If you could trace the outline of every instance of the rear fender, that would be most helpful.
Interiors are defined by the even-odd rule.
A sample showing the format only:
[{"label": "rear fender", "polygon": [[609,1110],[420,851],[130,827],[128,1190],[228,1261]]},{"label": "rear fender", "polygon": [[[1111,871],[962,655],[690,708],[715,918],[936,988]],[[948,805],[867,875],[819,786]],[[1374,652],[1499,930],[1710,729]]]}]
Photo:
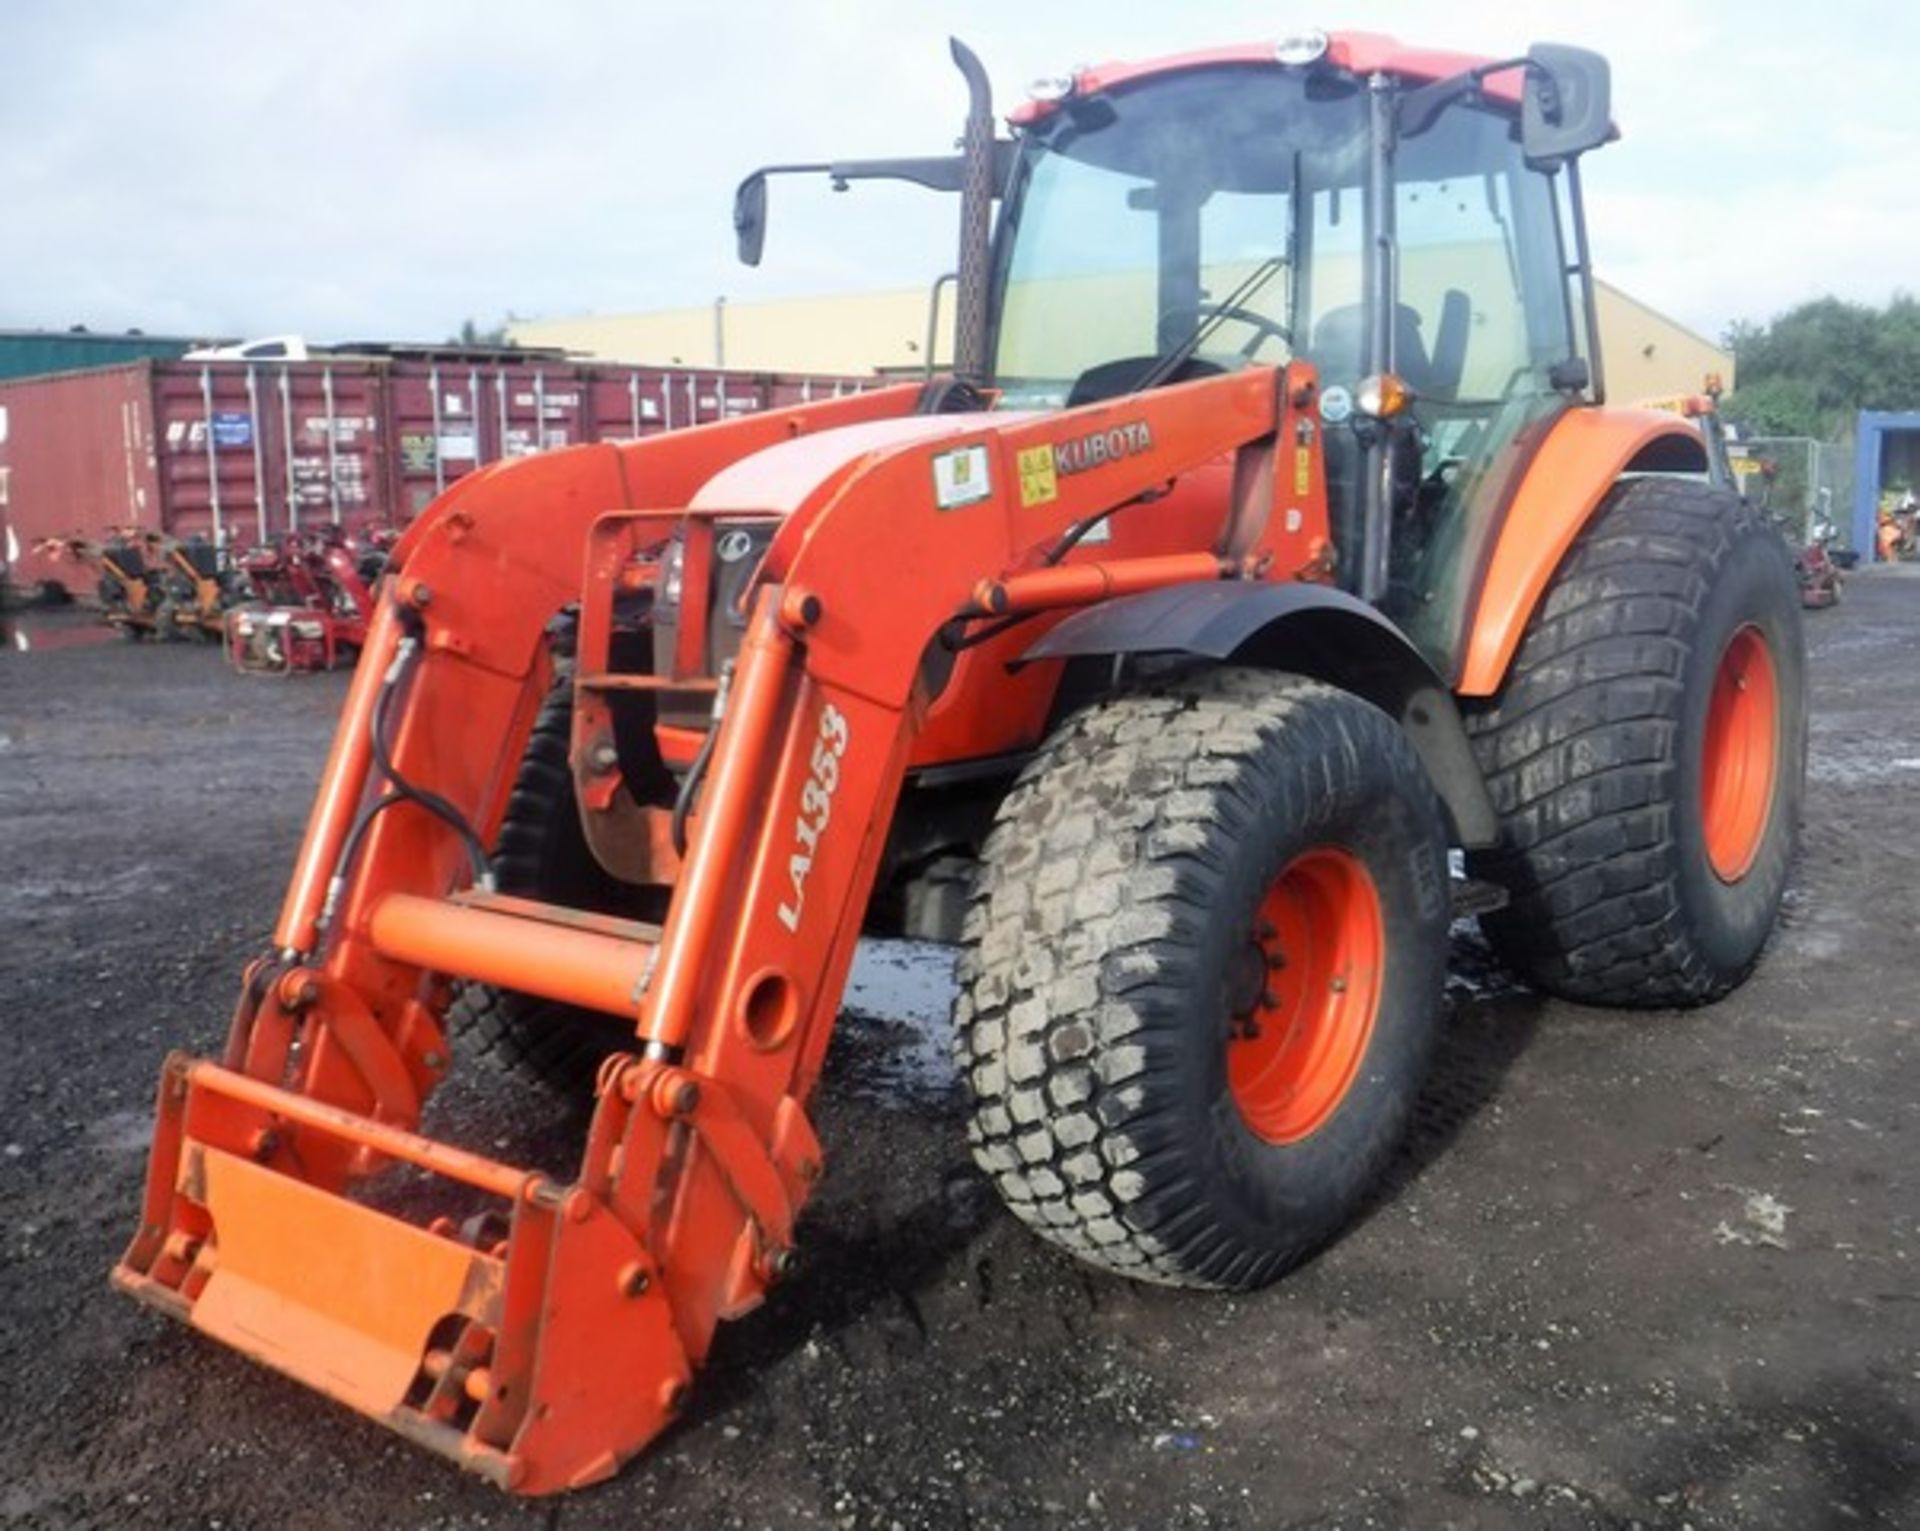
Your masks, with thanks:
[{"label": "rear fender", "polygon": [[1622,473],[1703,473],[1709,469],[1705,445],[1698,429],[1670,413],[1650,410],[1589,408],[1569,411],[1556,423],[1529,465],[1499,531],[1469,628],[1457,692],[1465,696],[1489,696],[1498,691],[1531,617],[1571,545]]},{"label": "rear fender", "polygon": [[1336,588],[1309,583],[1206,582],[1173,586],[1106,602],[1066,617],[1022,656],[1029,660],[1137,654],[1184,654],[1308,675],[1368,699],[1400,723],[1419,754],[1447,812],[1454,843],[1477,848],[1495,843],[1498,824],[1456,706],[1442,681],[1399,629],[1371,606]]}]

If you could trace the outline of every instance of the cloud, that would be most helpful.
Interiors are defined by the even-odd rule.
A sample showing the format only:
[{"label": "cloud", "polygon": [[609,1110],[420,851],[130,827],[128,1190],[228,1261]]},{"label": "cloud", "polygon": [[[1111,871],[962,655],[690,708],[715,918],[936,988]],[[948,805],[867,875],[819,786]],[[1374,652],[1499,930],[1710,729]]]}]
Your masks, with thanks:
[{"label": "cloud", "polygon": [[[915,189],[862,186],[844,196],[797,182],[776,187],[766,267],[751,273],[733,263],[727,211],[737,176],[766,159],[938,151],[952,141],[963,103],[944,39],[959,30],[988,60],[1003,109],[1021,98],[1026,80],[1076,64],[1273,34],[1271,6],[1225,0],[1181,6],[1026,0],[839,0],[830,6],[745,0],[703,7],[581,1],[535,7],[492,0],[345,1],[299,8],[207,0],[164,7],[119,2],[3,9],[0,23],[10,88],[0,96],[1,322],[248,334],[299,330],[319,338],[446,335],[468,316],[605,311],[924,283],[952,262],[952,204]],[[1828,4],[1816,28],[1777,0],[1747,6],[1467,2],[1430,17],[1381,0],[1349,0],[1338,19],[1475,51],[1519,50],[1536,35],[1596,45],[1612,56],[1624,141],[1595,157],[1590,173],[1599,264],[1641,298],[1707,330],[1830,288],[1855,297],[1884,298],[1920,228],[1899,201],[1909,135],[1875,103],[1896,102],[1920,21],[1854,0]]]}]

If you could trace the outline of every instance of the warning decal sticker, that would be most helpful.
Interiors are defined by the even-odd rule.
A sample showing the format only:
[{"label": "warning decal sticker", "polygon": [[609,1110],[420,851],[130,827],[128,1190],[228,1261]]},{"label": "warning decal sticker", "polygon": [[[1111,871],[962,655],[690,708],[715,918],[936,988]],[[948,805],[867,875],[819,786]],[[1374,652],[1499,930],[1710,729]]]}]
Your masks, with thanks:
[{"label": "warning decal sticker", "polygon": [[1054,448],[1050,443],[1018,451],[1016,460],[1020,486],[1020,498],[1023,508],[1051,502],[1059,498]]},{"label": "warning decal sticker", "polygon": [[935,455],[932,460],[936,506],[943,511],[979,503],[989,498],[992,492],[987,447],[983,444],[975,444]]}]

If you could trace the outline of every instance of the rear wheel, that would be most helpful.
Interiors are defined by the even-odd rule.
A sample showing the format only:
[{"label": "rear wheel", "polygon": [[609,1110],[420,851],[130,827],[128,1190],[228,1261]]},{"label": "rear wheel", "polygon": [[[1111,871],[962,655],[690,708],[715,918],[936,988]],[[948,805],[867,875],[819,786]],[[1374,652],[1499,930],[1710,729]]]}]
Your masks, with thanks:
[{"label": "rear wheel", "polygon": [[1473,858],[1473,870],[1509,888],[1512,902],[1481,922],[1496,951],[1524,977],[1553,993],[1583,1002],[1631,1006],[1685,1005],[1715,1000],[1748,976],[1773,926],[1796,844],[1804,781],[1806,720],[1800,596],[1791,560],[1778,535],[1730,494],[1690,481],[1643,478],[1618,486],[1564,564],[1530,626],[1499,698],[1467,719],[1503,828],[1501,849]]},{"label": "rear wheel", "polygon": [[1245,670],[1214,670],[1098,704],[1062,724],[1007,797],[986,847],[963,948],[956,1048],[974,1099],[969,1132],[975,1155],[1019,1218],[1070,1253],[1125,1275],[1176,1284],[1246,1289],[1272,1279],[1313,1251],[1352,1215],[1397,1142],[1428,1061],[1441,1001],[1449,914],[1440,808],[1403,732],[1369,703],[1309,680]]}]

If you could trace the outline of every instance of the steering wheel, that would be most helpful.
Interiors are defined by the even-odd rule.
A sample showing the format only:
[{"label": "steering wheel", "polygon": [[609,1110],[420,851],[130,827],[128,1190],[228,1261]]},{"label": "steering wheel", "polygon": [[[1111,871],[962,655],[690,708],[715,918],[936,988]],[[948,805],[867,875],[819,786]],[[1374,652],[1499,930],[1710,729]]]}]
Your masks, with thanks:
[{"label": "steering wheel", "polygon": [[1205,319],[1219,318],[1236,321],[1250,326],[1255,332],[1248,342],[1240,348],[1238,354],[1243,361],[1251,362],[1255,353],[1267,339],[1277,339],[1291,351],[1293,342],[1290,328],[1258,311],[1236,305],[1202,302],[1197,307],[1198,314]]}]

